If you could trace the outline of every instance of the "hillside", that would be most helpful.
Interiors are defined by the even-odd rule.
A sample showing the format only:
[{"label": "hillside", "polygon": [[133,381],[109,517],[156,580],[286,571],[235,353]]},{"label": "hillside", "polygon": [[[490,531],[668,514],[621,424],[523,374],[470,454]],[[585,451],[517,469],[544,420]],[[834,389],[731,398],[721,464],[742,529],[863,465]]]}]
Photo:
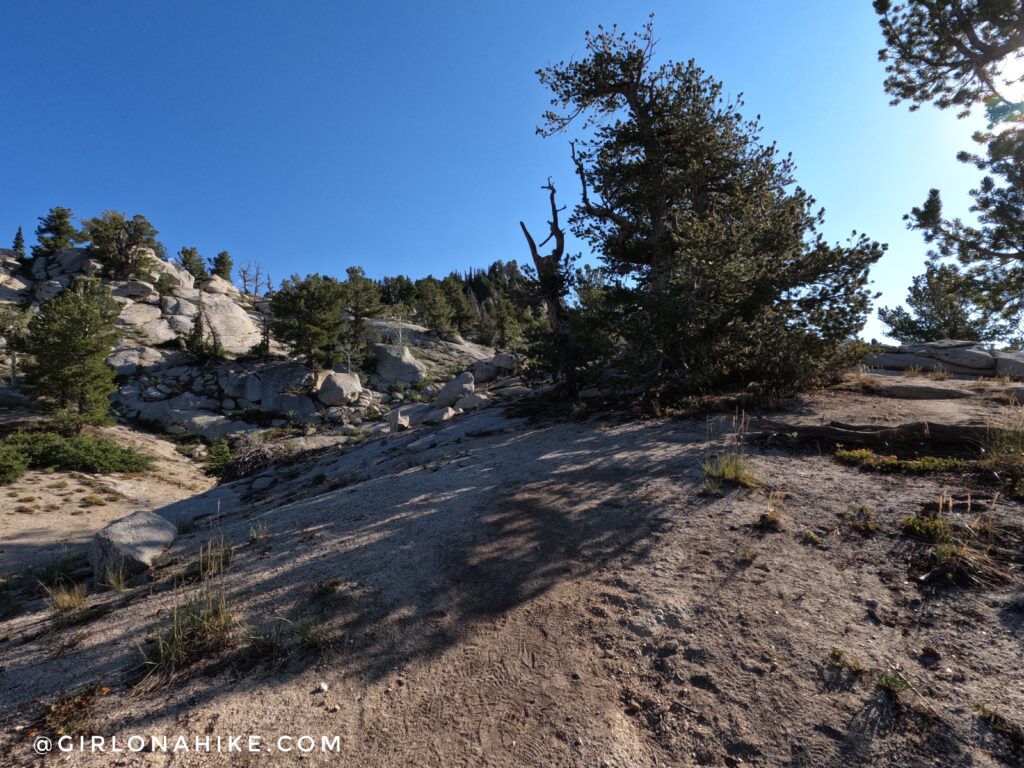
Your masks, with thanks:
[{"label": "hillside", "polygon": [[[4,763],[30,765],[29,735],[46,727],[46,707],[69,693],[103,689],[89,701],[91,727],[102,733],[261,734],[270,745],[281,734],[338,735],[342,760],[367,766],[410,765],[1019,765],[1024,761],[1019,680],[1024,674],[1024,605],[1019,576],[1024,559],[1020,506],[990,477],[960,470],[882,474],[843,465],[824,446],[782,449],[780,441],[741,443],[732,418],[534,420],[491,407],[446,423],[373,438],[345,450],[312,448],[157,512],[182,530],[159,566],[134,578],[123,592],[90,590],[82,612],[56,616],[32,593],[14,591],[20,607],[0,627],[1,689]],[[785,402],[770,418],[800,427],[834,423],[892,426],[918,421],[959,425],[965,430],[1019,420],[1001,384],[857,374],[844,385]],[[227,635],[169,676],[140,681],[140,647],[151,654],[175,607],[201,594],[223,595],[231,618]],[[983,520],[995,537],[978,580],[929,579],[929,543],[908,533],[906,520],[932,510],[962,531]],[[703,466],[713,456],[741,456],[750,488],[710,481]],[[195,578],[199,545],[223,536],[231,555],[223,570]],[[219,765],[217,755],[145,755],[146,765]],[[51,765],[107,765],[107,755],[52,755]],[[340,757],[317,750],[301,757],[305,765],[335,764]]]}]

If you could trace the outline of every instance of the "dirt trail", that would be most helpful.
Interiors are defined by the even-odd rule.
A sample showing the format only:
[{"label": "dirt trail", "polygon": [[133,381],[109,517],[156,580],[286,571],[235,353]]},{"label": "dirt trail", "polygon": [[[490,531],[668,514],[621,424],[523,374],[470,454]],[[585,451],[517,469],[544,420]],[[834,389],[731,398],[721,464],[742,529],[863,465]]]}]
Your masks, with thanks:
[{"label": "dirt trail", "polygon": [[[977,715],[979,705],[1015,724],[1024,720],[1024,609],[1017,533],[1011,582],[984,588],[918,587],[914,542],[901,533],[903,519],[944,493],[992,496],[968,477],[875,475],[842,466],[826,455],[749,449],[746,461],[763,482],[758,488],[707,492],[700,458],[722,446],[709,441],[706,420],[564,423],[533,429],[491,413],[434,431],[374,442],[351,453],[288,469],[268,492],[251,493],[215,526],[179,539],[157,580],[119,595],[93,593],[90,602],[115,608],[86,625],[52,630],[41,606],[0,624],[1,756],[13,766],[33,762],[21,730],[60,693],[95,682],[112,688],[98,703],[93,726],[101,734],[259,734],[270,747],[281,734],[339,735],[342,754],[246,754],[229,760],[238,765],[485,766],[721,766],[1020,765],[1024,746]],[[247,635],[282,629],[282,660],[274,665],[266,648],[254,660],[241,650],[212,656],[155,693],[129,692],[139,641],[166,626],[169,609],[203,588],[223,589]],[[233,563],[204,586],[178,582],[201,542],[222,532],[235,543]],[[792,405],[791,417],[831,408],[849,421],[878,419],[882,398],[821,392]],[[154,753],[122,757],[122,765],[207,766],[227,764],[224,755]],[[1010,531],[1020,531],[1020,504],[990,498],[991,514]],[[110,765],[109,757],[75,754],[50,757],[53,765]],[[320,627],[331,641],[322,649],[302,645],[296,627]],[[870,508],[878,529],[867,537],[849,524],[852,512]],[[782,509],[781,531],[763,531],[756,523],[770,503]],[[913,687],[895,697],[878,686],[879,676],[897,674]],[[901,405],[916,418],[916,402]],[[361,451],[360,476],[351,473]]]}]

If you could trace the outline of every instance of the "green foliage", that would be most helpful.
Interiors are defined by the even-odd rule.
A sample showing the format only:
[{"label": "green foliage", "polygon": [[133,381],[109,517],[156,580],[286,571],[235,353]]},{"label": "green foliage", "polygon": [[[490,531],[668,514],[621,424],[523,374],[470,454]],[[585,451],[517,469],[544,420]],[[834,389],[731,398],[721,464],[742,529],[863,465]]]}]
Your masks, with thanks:
[{"label": "green foliage", "polygon": [[622,334],[628,368],[654,395],[671,397],[703,390],[742,386],[765,391],[789,390],[823,380],[845,362],[843,343],[862,328],[870,302],[866,272],[886,248],[860,235],[845,245],[829,245],[819,233],[824,214],[795,182],[793,160],[761,141],[759,123],[741,117],[742,100],[725,98],[722,84],[691,62],[653,66],[653,30],[650,24],[634,38],[607,29],[586,37],[586,55],[539,70],[541,81],[551,90],[553,109],[545,114],[541,133],[550,136],[580,122],[584,135],[573,143],[572,155],[583,187],[582,201],[569,220],[574,233],[597,251],[614,288],[605,295],[616,304],[617,325],[605,332]]},{"label": "green foliage", "polygon": [[886,43],[879,56],[887,65],[886,89],[895,103],[910,101],[912,110],[929,101],[940,108],[956,107],[961,117],[983,103],[993,131],[975,133],[974,141],[984,148],[984,155],[960,152],[959,159],[985,172],[978,186],[970,192],[977,225],[944,217],[939,190],[932,189],[923,205],[913,209],[907,217],[909,228],[922,232],[932,260],[954,258],[966,267],[965,276],[972,281],[988,310],[1002,315],[1013,326],[1019,325],[1024,311],[1024,149],[1024,104],[1008,100],[1004,86],[1024,83],[1024,77],[1009,75],[1006,67],[1020,61],[1024,44],[1024,9],[1019,2],[963,0],[954,3],[892,2],[876,0],[875,7]]},{"label": "green foliage", "polygon": [[901,459],[893,455],[883,455],[874,453],[870,448],[840,449],[835,452],[836,459],[842,463],[873,471],[885,473],[898,473],[921,474],[956,471],[965,468],[968,464],[962,459],[948,457],[924,456],[914,459]]},{"label": "green foliage", "polygon": [[17,305],[9,303],[0,304],[0,336],[3,340],[10,358],[11,365],[10,372],[10,382],[12,386],[16,385],[18,370],[18,351],[23,348],[30,315],[29,311]]},{"label": "green foliage", "polygon": [[227,439],[222,438],[215,441],[210,445],[207,457],[207,463],[204,471],[208,474],[216,477],[220,477],[224,474],[234,457]]},{"label": "green foliage", "polygon": [[451,331],[454,312],[439,281],[431,275],[416,281],[413,305],[419,323],[436,332]]},{"label": "green foliage", "polygon": [[393,277],[385,277],[381,282],[381,299],[384,304],[389,306],[400,305],[410,305],[414,302],[415,294],[415,285],[407,276],[400,275]]},{"label": "green foliage", "polygon": [[151,648],[143,652],[144,682],[165,680],[176,672],[205,658],[233,647],[237,643],[238,625],[224,593],[207,590],[197,597],[173,609],[170,619],[170,626],[156,638]]},{"label": "green foliage", "polygon": [[733,485],[749,488],[755,488],[760,484],[760,480],[749,467],[743,455],[736,452],[730,452],[722,455],[705,458],[702,462],[702,467],[706,479],[712,483]]},{"label": "green foliage", "polygon": [[109,418],[109,397],[114,389],[114,372],[105,362],[118,336],[114,325],[122,307],[110,297],[110,290],[94,279],[78,278],[72,286],[45,304],[29,323],[24,348],[32,357],[25,367],[25,386],[40,405],[52,409],[67,410],[81,417],[83,421],[97,423]]},{"label": "green foliage", "polygon": [[72,211],[64,207],[55,207],[50,209],[49,213],[44,217],[39,218],[40,223],[35,230],[37,244],[32,247],[32,255],[37,258],[51,256],[59,252],[73,248],[81,239],[81,234],[74,226],[72,222]]},{"label": "green foliage", "polygon": [[184,349],[192,356],[200,361],[223,357],[223,350],[207,329],[205,310],[201,301],[197,312],[193,319],[192,327],[184,340]]},{"label": "green foliage", "polygon": [[464,336],[469,337],[474,333],[478,326],[478,318],[469,300],[466,287],[456,274],[452,274],[441,280],[441,288],[452,311],[451,323],[455,330]]},{"label": "green foliage", "polygon": [[19,226],[14,237],[12,245],[12,249],[14,256],[19,262],[23,263],[27,262],[27,258],[23,233],[21,225]]},{"label": "green foliage", "polygon": [[979,341],[991,341],[1006,335],[1006,328],[993,317],[994,313],[983,306],[974,288],[973,282],[965,277],[953,264],[928,264],[924,275],[915,276],[906,301],[913,314],[902,307],[879,309],[879,320],[889,328],[888,334],[902,343],[927,342],[948,339]]},{"label": "green foliage", "polygon": [[1019,2],[1000,0],[958,0],[954,2],[936,2],[875,0],[874,5],[885,40],[885,48],[879,51],[879,59],[886,63],[885,89],[894,104],[910,100],[912,110],[930,102],[941,108],[956,107],[962,116],[969,112],[971,106],[992,95],[1004,79],[1003,64],[1024,46],[1024,9]]},{"label": "green foliage", "polygon": [[343,313],[346,297],[345,286],[334,278],[313,274],[300,279],[296,274],[283,282],[281,288],[273,296],[271,302],[271,329],[276,337],[291,348],[294,353],[303,354],[311,367],[330,367],[336,355],[336,348],[346,327]]},{"label": "green foliage", "polygon": [[906,518],[903,523],[904,531],[908,534],[934,544],[949,543],[952,539],[952,527],[948,519],[940,514],[933,515],[919,512],[912,516]]},{"label": "green foliage", "polygon": [[0,485],[10,484],[20,478],[28,468],[28,462],[25,456],[13,446],[0,443]]},{"label": "green foliage", "polygon": [[227,251],[221,251],[214,258],[209,261],[210,273],[230,282],[234,263]]},{"label": "green foliage", "polygon": [[202,280],[209,277],[204,260],[196,247],[182,247],[178,254],[178,262],[179,266],[186,270],[198,280]]},{"label": "green foliage", "polygon": [[350,349],[357,353],[363,351],[366,346],[363,336],[367,319],[380,314],[382,307],[380,289],[377,283],[366,277],[362,267],[348,267],[347,272],[347,279],[344,284],[346,304],[351,318],[345,333]]},{"label": "green foliage", "polygon": [[155,288],[161,296],[168,296],[172,294],[176,286],[176,281],[168,273],[161,273],[155,283]]},{"label": "green foliage", "polygon": [[0,440],[0,452],[9,457],[15,467],[20,463],[31,469],[49,469],[75,471],[93,474],[103,474],[117,472],[142,472],[151,468],[154,459],[129,448],[124,448],[104,438],[85,435],[68,436],[49,431],[22,431],[13,433]]},{"label": "green foliage", "polygon": [[146,274],[154,263],[150,251],[158,250],[157,231],[145,217],[137,214],[128,220],[122,212],[105,211],[101,216],[84,221],[84,238],[90,241],[90,252],[103,263],[107,274],[117,279],[128,279]]}]

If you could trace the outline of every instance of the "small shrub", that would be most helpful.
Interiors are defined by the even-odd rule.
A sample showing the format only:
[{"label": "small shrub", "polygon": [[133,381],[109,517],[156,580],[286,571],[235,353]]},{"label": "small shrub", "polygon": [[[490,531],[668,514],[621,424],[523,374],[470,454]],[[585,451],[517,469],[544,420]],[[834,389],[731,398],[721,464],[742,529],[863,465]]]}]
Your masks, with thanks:
[{"label": "small shrub", "polygon": [[156,281],[154,287],[161,296],[171,295],[177,286],[175,281],[168,273],[162,273]]},{"label": "small shrub", "polygon": [[28,461],[17,449],[11,446],[0,443],[0,485],[5,485],[13,482],[19,479],[28,469]]},{"label": "small shrub", "polygon": [[204,591],[203,595],[173,609],[168,629],[156,638],[152,649],[143,651],[142,667],[145,673],[142,682],[164,680],[205,658],[233,647],[237,643],[238,626],[223,592]]},{"label": "small shrub", "polygon": [[968,465],[964,460],[950,457],[925,456],[915,459],[901,459],[893,455],[880,455],[868,448],[852,449],[840,449],[836,450],[835,457],[841,463],[867,470],[885,473],[898,473],[925,474],[941,472],[949,472],[963,469]]},{"label": "small shrub", "polygon": [[860,505],[851,518],[849,522],[850,528],[865,538],[869,538],[875,535],[879,529],[874,511],[864,505]]},{"label": "small shrub", "polygon": [[219,477],[223,476],[234,457],[227,440],[222,438],[213,442],[209,448],[207,456],[207,464],[204,471],[211,476]]},{"label": "small shrub", "polygon": [[79,502],[81,507],[90,507],[103,506],[106,504],[106,500],[98,494],[89,494],[82,497]]},{"label": "small shrub", "polygon": [[24,431],[9,435],[0,442],[0,446],[6,447],[18,453],[30,469],[53,469],[77,471],[92,474],[102,474],[116,472],[143,472],[152,466],[153,459],[129,448],[123,448],[106,439],[85,435],[64,436],[56,432],[42,431]]},{"label": "small shrub", "polygon": [[878,688],[884,691],[894,698],[898,698],[899,694],[911,688],[911,686],[903,676],[897,672],[888,671],[878,673],[875,678],[875,683]]}]

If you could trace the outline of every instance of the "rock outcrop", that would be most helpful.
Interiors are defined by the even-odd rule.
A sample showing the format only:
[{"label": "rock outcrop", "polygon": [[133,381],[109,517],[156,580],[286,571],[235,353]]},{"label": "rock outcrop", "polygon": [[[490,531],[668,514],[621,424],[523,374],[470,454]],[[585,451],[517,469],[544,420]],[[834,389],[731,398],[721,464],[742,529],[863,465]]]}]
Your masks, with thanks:
[{"label": "rock outcrop", "polygon": [[1009,376],[1015,378],[1024,377],[1024,352],[1002,352],[991,350],[978,342],[951,340],[888,347],[866,355],[863,362],[869,367],[892,370],[905,370],[916,367],[923,371],[944,370],[952,374],[974,376]]}]

